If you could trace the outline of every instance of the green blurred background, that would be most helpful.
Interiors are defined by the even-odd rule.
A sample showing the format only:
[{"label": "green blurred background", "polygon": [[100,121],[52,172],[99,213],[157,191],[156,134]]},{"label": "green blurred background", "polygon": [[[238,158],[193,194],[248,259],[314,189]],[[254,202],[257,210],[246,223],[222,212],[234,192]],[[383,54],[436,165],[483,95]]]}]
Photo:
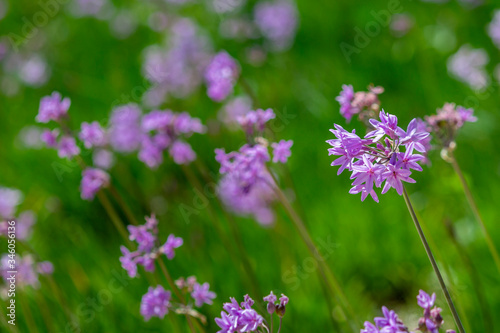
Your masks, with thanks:
[{"label": "green blurred background", "polygon": [[[374,21],[372,11],[387,10],[389,1],[297,1],[301,24],[291,50],[272,55],[258,68],[241,61],[242,74],[255,91],[262,106],[292,115],[281,131],[275,132],[277,138],[295,140],[288,166],[295,188],[296,204],[315,240],[336,243],[328,259],[358,317],[350,318],[356,327],[380,314],[382,304],[395,309],[409,327],[415,329],[420,312],[415,297],[420,289],[436,293],[448,328],[452,328],[452,319],[403,200],[393,191],[379,197],[380,204],[348,194],[350,183],[347,173],[337,176],[326,148],[333,122],[344,125],[336,98],[343,84],[353,84],[356,90],[364,90],[370,82],[386,88],[380,99],[385,110],[398,116],[403,127],[414,117],[423,117],[449,101],[474,107],[479,122],[466,125],[458,136],[456,156],[465,173],[486,224],[496,244],[500,245],[498,222],[500,155],[495,145],[499,140],[499,111],[498,84],[493,81],[487,91],[478,93],[447,75],[446,59],[464,44],[486,49],[490,57],[487,71],[492,77],[499,53],[484,30],[496,6],[486,4],[470,10],[453,1],[443,5],[413,1],[401,1],[400,6],[414,21],[414,26],[403,37],[396,37],[386,25],[348,62],[340,50],[341,41],[353,45],[357,27],[363,30],[367,22]],[[39,332],[79,332],[72,330],[62,309],[66,309],[83,332],[171,332],[171,317],[144,322],[139,313],[140,299],[150,285],[144,277],[125,279],[123,290],[112,294],[112,299],[84,316],[81,311],[91,309],[89,301],[104,291],[116,274],[124,275],[118,259],[122,240],[98,201],[82,201],[78,190],[82,171],[73,163],[58,159],[55,150],[22,148],[19,131],[34,124],[40,98],[56,90],[72,99],[70,113],[74,129],[83,121],[105,120],[117,99],[143,84],[141,69],[143,48],[162,41],[166,32],[154,32],[146,26],[147,18],[152,11],[171,10],[195,19],[212,36],[215,50],[224,49],[239,60],[245,55],[241,42],[218,38],[218,26],[223,15],[208,14],[202,2],[174,10],[153,2],[113,1],[116,8],[128,8],[137,16],[138,28],[130,37],[119,40],[110,33],[106,20],[73,17],[62,9],[33,39],[43,39],[42,52],[51,68],[51,79],[41,88],[20,87],[18,93],[8,97],[0,92],[0,185],[20,189],[26,196],[19,210],[32,209],[39,215],[30,244],[43,259],[55,263],[54,284],[43,278],[40,290],[27,288],[18,294],[18,332],[30,332],[26,320],[33,321]],[[430,154],[432,164],[413,176],[418,182],[407,187],[438,260],[469,332],[486,332],[488,316],[493,316],[494,331],[500,331],[500,278],[480,230],[466,202],[458,177],[436,151]],[[146,168],[135,156],[120,156],[110,175],[138,220],[155,210],[160,219],[162,240],[171,232],[186,240],[168,266],[174,277],[194,275],[201,281],[208,281],[217,295],[213,305],[201,309],[208,319],[207,332],[216,332],[214,320],[229,297],[253,296],[242,272],[218,237],[207,209],[203,209],[186,223],[179,212],[179,204],[192,205],[195,195],[181,169],[168,159],[157,171]],[[285,278],[296,267],[301,267],[309,254],[282,208],[276,205],[277,221],[273,228],[263,228],[251,219],[235,217],[262,293],[282,292],[290,297],[282,332],[332,331],[322,290],[315,272],[305,273],[298,286]],[[207,135],[194,135],[190,140],[202,163],[215,174],[219,168],[214,159],[214,148],[237,149],[244,139],[243,132],[231,132],[222,128]],[[171,100],[163,107],[188,112],[213,125],[221,105],[208,100],[204,86],[186,100]],[[9,13],[0,23],[0,35],[21,31],[24,17],[30,17],[41,8],[32,0],[9,1]],[[462,254],[465,250],[481,283],[472,278]],[[452,221],[458,243],[451,241],[443,222]],[[231,235],[223,213],[216,209],[226,234]],[[54,163],[65,170],[61,181],[54,170]],[[478,292],[486,298],[486,314],[480,305]],[[62,307],[54,288],[58,288],[65,303]],[[354,120],[348,127],[363,128]],[[288,171],[277,169],[284,179]]]}]

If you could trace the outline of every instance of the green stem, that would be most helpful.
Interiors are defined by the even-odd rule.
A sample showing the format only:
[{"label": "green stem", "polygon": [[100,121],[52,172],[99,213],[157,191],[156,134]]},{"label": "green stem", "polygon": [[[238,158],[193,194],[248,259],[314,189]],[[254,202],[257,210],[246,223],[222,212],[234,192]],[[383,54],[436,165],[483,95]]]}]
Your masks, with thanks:
[{"label": "green stem", "polygon": [[118,204],[125,214],[130,223],[134,225],[138,225],[139,224],[136,219],[134,215],[131,211],[128,205],[127,205],[122,197],[116,189],[116,188],[111,185],[109,187],[109,191]]},{"label": "green stem", "polygon": [[20,300],[21,307],[23,311],[26,324],[28,326],[29,332],[39,332],[39,331],[36,326],[31,310],[27,301],[27,296],[25,300],[25,301]]},{"label": "green stem", "polygon": [[239,82],[243,88],[250,97],[252,100],[253,106],[256,108],[260,106],[260,104],[256,95],[251,87],[243,76],[240,76]]},{"label": "green stem", "polygon": [[458,314],[445,283],[443,279],[438,266],[435,260],[431,250],[423,232],[412,205],[406,190],[403,186],[404,197],[406,204],[411,216],[418,233],[428,257],[435,273],[437,277],[441,288],[444,294],[449,307],[451,311],[456,325],[460,333],[465,333],[465,329],[464,329]]},{"label": "green stem", "polygon": [[[333,295],[338,297],[342,304],[349,312],[352,318],[357,318],[355,314],[340,286],[340,285],[326,263],[324,258],[316,247],[303,222],[291,205],[285,195],[277,185],[269,185],[274,188],[279,200],[287,212],[293,222],[306,246],[313,257],[318,258],[318,267],[321,277],[329,288],[332,294]],[[277,183],[273,175],[274,182]]]},{"label": "green stem", "polygon": [[105,209],[117,230],[127,243],[129,247],[132,247],[133,245],[129,239],[127,230],[125,228],[123,223],[107,197],[102,191],[97,192],[97,196],[101,203]]},{"label": "green stem", "polygon": [[448,153],[450,161],[461,182],[466,198],[474,214],[476,219],[480,226],[485,237],[486,242],[489,249],[492,255],[498,270],[500,273],[500,257],[492,239],[481,217],[476,203],[473,197],[469,187],[465,178],[458,163],[451,150]]},{"label": "green stem", "polygon": [[[244,248],[241,236],[234,221],[230,216],[225,214],[225,210],[222,209],[229,223],[230,231],[238,249],[239,255],[245,274],[248,277],[250,286],[255,294],[259,299],[263,297],[258,286],[258,281],[254,271],[249,261]],[[221,222],[217,216],[211,205],[207,203],[207,210],[211,220],[212,220],[220,239],[225,245],[231,255],[231,257],[237,266],[240,267],[240,263],[231,249],[232,247],[229,240],[223,231],[221,226]],[[203,188],[200,182],[193,172],[190,167],[182,166],[182,170],[185,172],[186,177],[193,187],[197,189],[199,193],[203,195]],[[205,174],[198,164],[198,166],[203,176]],[[214,183],[211,179],[208,183]],[[208,199],[205,195],[205,199],[208,200]]]}]

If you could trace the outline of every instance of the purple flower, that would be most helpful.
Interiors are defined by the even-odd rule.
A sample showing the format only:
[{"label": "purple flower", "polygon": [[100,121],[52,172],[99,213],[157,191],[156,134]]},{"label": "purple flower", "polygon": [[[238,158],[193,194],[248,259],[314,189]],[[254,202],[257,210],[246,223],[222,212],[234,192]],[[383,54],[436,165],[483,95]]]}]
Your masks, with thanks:
[{"label": "purple flower", "polygon": [[492,20],[489,24],[487,29],[489,35],[496,47],[500,49],[500,10],[496,10],[494,13],[493,19]]},{"label": "purple flower", "polygon": [[275,304],[277,300],[276,294],[275,296],[272,291],[271,291],[269,295],[263,298],[264,301],[268,302],[267,306],[267,310],[269,314],[273,314],[274,313],[276,309],[276,305]]},{"label": "purple flower", "polygon": [[48,275],[52,274],[54,272],[54,268],[53,264],[49,261],[42,261],[44,262],[39,262],[37,266],[37,271],[39,274]]},{"label": "purple flower", "polygon": [[43,97],[40,102],[40,105],[38,114],[36,117],[36,121],[42,123],[47,123],[51,120],[58,121],[62,120],[66,115],[71,103],[70,99],[66,98],[62,99],[61,95],[57,92],[53,92],[52,95]]},{"label": "purple flower", "polygon": [[81,194],[82,199],[87,200],[92,200],[100,189],[107,187],[110,183],[110,178],[109,174],[102,170],[94,168],[86,168],[82,174],[82,179],[80,188]]},{"label": "purple flower", "polygon": [[128,104],[114,108],[110,119],[109,140],[112,148],[117,151],[122,152],[131,152],[137,150],[140,145],[142,137],[142,131],[140,125],[141,111],[137,105],[133,104]]},{"label": "purple flower", "polygon": [[160,285],[155,288],[149,287],[148,291],[142,298],[140,309],[140,314],[144,317],[145,321],[149,321],[151,317],[157,317],[163,319],[168,312],[171,306],[170,302],[171,296],[171,292],[166,290]]},{"label": "purple flower", "polygon": [[418,305],[424,309],[425,310],[430,310],[434,305],[434,304],[436,297],[435,293],[432,294],[432,296],[429,296],[425,291],[421,290],[420,289],[419,294],[417,297]]},{"label": "purple flower", "polygon": [[169,260],[173,259],[175,255],[174,249],[179,247],[183,245],[183,239],[179,237],[175,237],[173,234],[170,234],[167,239],[167,240],[164,245],[160,248],[160,252],[165,254]]},{"label": "purple flower", "polygon": [[275,118],[276,116],[272,109],[268,109],[264,110],[262,109],[258,109],[255,111],[251,111],[242,116],[238,117],[238,121],[240,125],[243,129],[248,135],[254,135],[255,131],[260,133],[264,131],[266,123],[270,120]]},{"label": "purple flower", "polygon": [[133,253],[128,250],[125,246],[121,246],[120,249],[122,253],[122,255],[119,259],[121,263],[123,269],[125,269],[130,277],[132,278],[136,277],[137,273],[137,264],[135,260],[133,259],[136,257],[136,253]]},{"label": "purple flower", "polygon": [[288,49],[293,42],[298,26],[298,13],[296,7],[293,2],[286,0],[279,0],[272,2],[261,2],[256,5],[254,12],[254,21],[264,37],[268,40],[269,47],[275,51],[282,51]]},{"label": "purple flower", "polygon": [[52,148],[56,148],[58,143],[57,144],[57,139],[59,135],[60,131],[57,128],[53,130],[52,131],[48,129],[44,129],[40,137],[41,141],[45,143],[48,147]]},{"label": "purple flower", "polygon": [[57,146],[58,152],[58,156],[61,158],[70,158],[79,154],[80,154],[80,148],[76,145],[76,141],[73,137],[67,136],[63,136],[60,140]]},{"label": "purple flower", "polygon": [[98,147],[104,145],[106,142],[106,138],[104,130],[97,121],[91,123],[83,122],[81,125],[81,130],[79,134],[79,138],[83,141],[86,148],[91,148],[95,146]]},{"label": "purple flower", "polygon": [[352,106],[351,102],[353,101],[354,97],[354,90],[352,85],[342,85],[342,90],[336,98],[340,105],[340,112],[343,117],[346,118],[347,122],[351,120],[353,116],[359,112],[359,109]]},{"label": "purple flower", "polygon": [[483,49],[472,49],[470,45],[463,45],[457,52],[448,59],[447,65],[450,75],[463,82],[469,85],[471,89],[480,90],[488,86],[490,80],[485,68],[489,61],[488,53]]},{"label": "purple flower", "polygon": [[252,110],[252,103],[250,98],[246,96],[240,96],[232,99],[227,102],[219,112],[218,117],[221,121],[225,123],[230,129],[234,129],[238,123],[238,118],[243,116]]},{"label": "purple flower", "polygon": [[238,64],[226,51],[222,51],[216,54],[207,67],[205,71],[205,78],[208,88],[207,94],[213,101],[219,102],[223,100],[231,93],[240,73],[240,69]]},{"label": "purple flower", "polygon": [[366,321],[364,324],[365,328],[360,331],[360,333],[378,333],[380,332],[377,327],[370,322]]},{"label": "purple flower", "polygon": [[[332,166],[339,165],[338,175],[346,169],[352,172],[351,179],[355,179],[349,193],[354,194],[360,193],[363,201],[369,194],[378,203],[378,198],[373,187],[381,187],[383,182],[386,181],[381,194],[386,193],[391,187],[395,188],[398,194],[402,195],[403,189],[402,181],[414,183],[413,179],[409,177],[412,173],[410,169],[421,171],[422,169],[416,162],[423,160],[424,156],[413,153],[414,148],[418,143],[425,152],[428,143],[423,141],[429,137],[416,120],[411,122],[406,132],[397,126],[398,120],[396,116],[386,113],[382,110],[380,114],[380,121],[371,118],[369,122],[375,128],[362,139],[354,132],[349,132],[335,123],[335,129],[330,130],[337,138],[326,142],[333,147],[328,149],[330,155],[341,156],[331,163]],[[405,148],[404,154],[401,148]]]},{"label": "purple flower", "polygon": [[155,244],[156,238],[148,230],[145,226],[138,226],[129,225],[127,228],[130,234],[129,239],[138,243],[138,251],[150,252],[153,248]]},{"label": "purple flower", "polygon": [[113,166],[114,162],[114,156],[112,152],[108,150],[102,149],[98,149],[94,151],[93,156],[93,162],[95,166],[101,169],[105,170],[109,169]]},{"label": "purple flower", "polygon": [[188,143],[178,140],[172,144],[172,145],[169,150],[169,153],[172,157],[175,163],[180,165],[184,164],[188,164],[196,159],[196,154]]},{"label": "purple flower", "polygon": [[291,155],[291,149],[290,149],[293,144],[293,140],[282,140],[278,143],[272,143],[271,145],[273,149],[273,163],[279,163],[277,162],[286,163],[288,159]]},{"label": "purple flower", "polygon": [[[216,318],[215,321],[217,325],[222,329],[217,332],[220,333],[250,332],[260,332],[260,329],[265,328],[263,317],[253,309],[252,310],[253,301],[247,294],[241,308],[235,298],[230,298],[230,303],[225,303],[223,306],[224,311],[221,312],[221,318]],[[275,301],[275,297],[272,293],[266,298],[269,298],[271,303]]]},{"label": "purple flower", "polygon": [[195,283],[193,287],[193,291],[191,295],[195,301],[195,305],[196,307],[200,307],[204,304],[209,304],[209,305],[213,304],[212,299],[216,298],[216,294],[213,292],[209,290],[209,285],[208,283],[204,283],[201,285],[197,283]]},{"label": "purple flower", "polygon": [[23,196],[21,191],[14,189],[3,187],[0,186],[0,218],[8,219],[13,218],[18,205],[22,202]]}]

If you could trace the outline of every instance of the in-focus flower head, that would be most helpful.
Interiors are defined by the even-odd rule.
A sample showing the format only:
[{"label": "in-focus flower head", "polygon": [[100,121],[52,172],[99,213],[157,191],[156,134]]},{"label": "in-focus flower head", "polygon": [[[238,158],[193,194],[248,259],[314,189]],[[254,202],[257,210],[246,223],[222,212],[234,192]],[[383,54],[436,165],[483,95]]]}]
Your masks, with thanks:
[{"label": "in-focus flower head", "polygon": [[205,70],[205,78],[208,88],[207,95],[213,100],[217,102],[222,101],[232,93],[235,84],[240,74],[240,69],[239,65],[234,58],[232,58],[226,51],[222,51],[215,55]]},{"label": "in-focus flower head", "polygon": [[429,133],[413,126],[406,132],[397,126],[398,120],[396,116],[386,113],[382,110],[379,115],[381,120],[370,119],[370,124],[375,128],[362,138],[357,135],[354,130],[350,133],[339,125],[334,124],[335,128],[330,130],[337,138],[326,142],[333,147],[328,149],[330,155],[341,156],[332,162],[332,166],[339,165],[338,175],[346,169],[352,172],[350,179],[355,179],[349,192],[353,194],[362,193],[361,199],[364,200],[369,194],[378,203],[378,198],[373,187],[380,187],[385,182],[382,192],[384,195],[392,186],[401,196],[403,191],[403,182],[416,182],[410,177],[411,173],[410,169],[421,170],[416,162],[423,159],[422,155],[413,154],[413,149],[417,145],[424,151],[426,145],[422,142],[427,139]]},{"label": "in-focus flower head", "polygon": [[50,120],[59,121],[66,117],[68,109],[69,109],[71,102],[69,98],[62,98],[61,94],[57,92],[53,92],[52,95],[43,97],[40,102],[38,114],[36,117],[36,121],[42,123],[48,123]]}]

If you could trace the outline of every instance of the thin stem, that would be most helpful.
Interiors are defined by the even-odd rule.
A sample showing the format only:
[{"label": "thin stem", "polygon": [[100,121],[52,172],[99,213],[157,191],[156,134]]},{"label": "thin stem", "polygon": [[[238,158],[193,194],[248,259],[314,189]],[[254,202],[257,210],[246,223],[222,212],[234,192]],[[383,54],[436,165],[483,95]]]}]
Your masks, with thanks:
[{"label": "thin stem", "polygon": [[24,318],[30,332],[39,332],[36,325],[31,311],[29,305],[27,301],[27,296],[26,298],[26,302],[20,301],[21,307],[23,311],[24,315]]},{"label": "thin stem", "polygon": [[270,332],[272,333],[274,332],[273,325],[273,314],[271,314],[270,327]]},{"label": "thin stem", "polygon": [[474,214],[476,219],[480,226],[485,237],[486,242],[489,249],[492,255],[498,270],[500,271],[500,257],[492,239],[481,217],[476,203],[473,197],[469,187],[465,178],[458,163],[451,150],[448,153],[449,160],[460,179],[466,198]]},{"label": "thin stem", "polygon": [[[168,283],[170,287],[174,292],[182,304],[186,304],[185,298],[184,297],[173,280],[166,267],[164,263],[162,258],[160,256],[157,261]],[[191,332],[195,333],[195,330],[192,322],[190,317],[187,313],[186,315],[186,319]]]},{"label": "thin stem", "polygon": [[282,325],[282,317],[280,316],[279,328],[278,329],[277,333],[280,333]]},{"label": "thin stem", "polygon": [[116,189],[116,188],[111,185],[110,184],[109,191],[118,204],[125,214],[130,223],[134,225],[138,225],[139,224],[136,219],[134,215],[131,211],[128,205],[127,205],[122,197]]},{"label": "thin stem", "polygon": [[132,244],[128,237],[128,233],[125,228],[123,223],[107,197],[102,191],[97,192],[97,196],[101,203],[105,209],[120,235],[123,237],[129,246],[131,248]]},{"label": "thin stem", "polygon": [[[277,194],[279,200],[284,207],[293,222],[299,233],[299,234],[305,243],[312,256],[318,258],[318,268],[323,279],[333,295],[339,298],[344,307],[346,307],[352,317],[356,318],[355,314],[340,286],[337,280],[325,262],[325,260],[315,245],[304,224],[304,223],[290,204],[284,194],[278,186],[269,184],[271,185]],[[331,289],[333,285],[335,292]],[[273,175],[274,182],[277,183]]]},{"label": "thin stem", "polygon": [[[237,228],[233,219],[229,215],[225,214],[225,210],[222,209],[229,223],[230,230],[237,247],[242,265],[247,277],[248,277],[250,286],[259,299],[263,297],[258,286],[258,281],[254,271],[249,261],[244,248],[241,236]],[[240,264],[233,251],[229,250],[233,247],[224,232],[221,226],[221,222],[211,205],[207,202],[207,209],[209,217],[213,222],[219,237],[229,251],[231,257],[237,266]],[[203,186],[193,172],[192,169],[183,165],[182,169],[186,177],[193,187],[197,189],[200,194],[204,195]],[[205,176],[205,173],[199,164],[198,165],[201,174]],[[213,181],[206,181],[209,183],[213,183]],[[208,198],[204,197],[207,201]]]},{"label": "thin stem", "polygon": [[417,218],[406,190],[403,186],[404,197],[406,204],[411,216],[418,233],[428,257],[430,261],[434,271],[437,277],[441,288],[444,294],[449,307],[451,311],[456,325],[460,333],[465,333],[465,329],[464,329],[458,314],[445,283],[443,279],[438,266],[436,262]]},{"label": "thin stem", "polygon": [[260,104],[256,95],[251,87],[248,83],[243,77],[244,76],[240,76],[239,82],[243,88],[250,97],[254,106],[256,108],[260,106]]}]

